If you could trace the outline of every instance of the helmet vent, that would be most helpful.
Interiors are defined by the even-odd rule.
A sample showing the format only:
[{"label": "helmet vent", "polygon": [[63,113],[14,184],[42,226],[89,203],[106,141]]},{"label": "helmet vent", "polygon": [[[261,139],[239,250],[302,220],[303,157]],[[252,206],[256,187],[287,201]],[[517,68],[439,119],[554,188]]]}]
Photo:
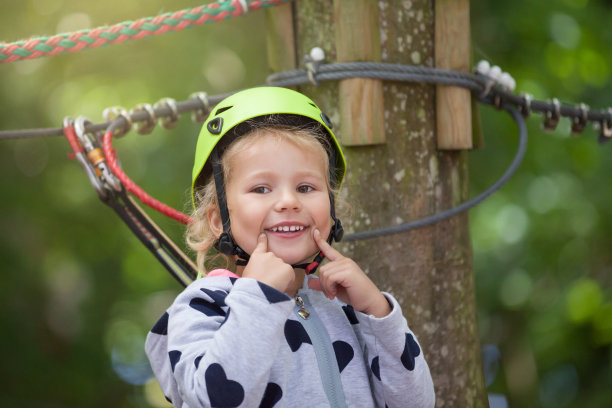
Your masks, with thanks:
[{"label": "helmet vent", "polygon": [[223,107],[218,109],[215,114],[215,116],[220,114],[221,113],[222,113],[232,108],[234,106],[226,106],[228,107]]},{"label": "helmet vent", "polygon": [[318,107],[313,103],[309,102],[310,105],[316,108]]}]

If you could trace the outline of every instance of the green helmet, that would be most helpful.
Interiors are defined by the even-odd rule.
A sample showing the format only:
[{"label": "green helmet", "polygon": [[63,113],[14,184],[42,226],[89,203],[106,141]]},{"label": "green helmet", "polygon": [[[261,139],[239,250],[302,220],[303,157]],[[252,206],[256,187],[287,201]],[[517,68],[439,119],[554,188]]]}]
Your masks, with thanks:
[{"label": "green helmet", "polygon": [[198,138],[192,175],[192,198],[195,208],[195,189],[206,182],[212,174],[211,157],[214,151],[221,157],[222,150],[238,137],[248,132],[253,128],[245,121],[263,119],[274,114],[281,124],[296,125],[314,124],[322,126],[328,136],[333,152],[328,152],[333,159],[330,170],[332,175],[331,181],[332,186],[339,187],[344,177],[346,169],[346,162],[339,144],[331,129],[332,125],[329,119],[312,100],[300,93],[289,89],[277,87],[255,87],[238,92],[226,98],[214,107],[202,128]]}]

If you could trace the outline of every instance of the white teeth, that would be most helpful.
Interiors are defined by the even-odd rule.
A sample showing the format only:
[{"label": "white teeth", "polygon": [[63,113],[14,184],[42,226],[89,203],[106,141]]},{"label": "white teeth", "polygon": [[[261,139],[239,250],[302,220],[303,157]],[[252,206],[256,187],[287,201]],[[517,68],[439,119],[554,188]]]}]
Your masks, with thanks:
[{"label": "white teeth", "polygon": [[297,226],[293,225],[291,226],[284,226],[274,227],[270,229],[274,232],[291,232],[300,231],[304,229],[304,226]]}]

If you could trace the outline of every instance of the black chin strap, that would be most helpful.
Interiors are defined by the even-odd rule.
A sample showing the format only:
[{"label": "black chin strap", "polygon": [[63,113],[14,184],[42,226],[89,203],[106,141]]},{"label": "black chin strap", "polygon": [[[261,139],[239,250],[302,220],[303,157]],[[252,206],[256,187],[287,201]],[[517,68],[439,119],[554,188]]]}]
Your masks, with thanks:
[{"label": "black chin strap", "polygon": [[230,231],[230,220],[225,191],[223,176],[223,170],[220,164],[218,153],[215,148],[211,154],[213,174],[217,195],[218,202],[223,229],[222,233],[214,246],[219,252],[229,256],[236,255],[238,256],[237,265],[246,265],[249,259],[249,255],[235,243]]}]

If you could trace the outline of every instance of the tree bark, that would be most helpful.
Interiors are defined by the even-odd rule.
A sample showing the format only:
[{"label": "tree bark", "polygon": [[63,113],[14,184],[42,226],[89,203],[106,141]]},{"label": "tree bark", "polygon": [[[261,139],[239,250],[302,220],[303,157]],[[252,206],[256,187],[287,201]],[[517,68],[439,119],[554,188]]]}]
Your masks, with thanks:
[{"label": "tree bark", "polygon": [[[472,254],[467,213],[428,227],[401,234],[358,242],[336,245],[347,256],[352,257],[382,290],[392,293],[399,301],[410,326],[417,335],[432,373],[436,391],[437,407],[488,407],[484,383],[477,326],[472,268]],[[347,233],[395,225],[427,216],[452,207],[468,198],[468,173],[466,151],[439,151],[436,147],[435,86],[385,81],[383,85],[385,132],[386,143],[367,146],[343,146],[348,163],[348,171],[341,195],[352,205],[352,215],[342,220]],[[379,24],[382,61],[402,64],[434,66],[434,3],[430,0],[395,1],[378,0]],[[333,0],[296,1],[287,7],[293,7],[296,58],[299,62],[315,45],[324,49],[327,63],[337,62],[337,55]],[[305,86],[300,89],[315,100],[333,121],[335,132],[341,132],[338,82],[327,82],[317,86]],[[364,22],[354,21],[355,31]],[[272,65],[273,72],[283,68]]]}]

